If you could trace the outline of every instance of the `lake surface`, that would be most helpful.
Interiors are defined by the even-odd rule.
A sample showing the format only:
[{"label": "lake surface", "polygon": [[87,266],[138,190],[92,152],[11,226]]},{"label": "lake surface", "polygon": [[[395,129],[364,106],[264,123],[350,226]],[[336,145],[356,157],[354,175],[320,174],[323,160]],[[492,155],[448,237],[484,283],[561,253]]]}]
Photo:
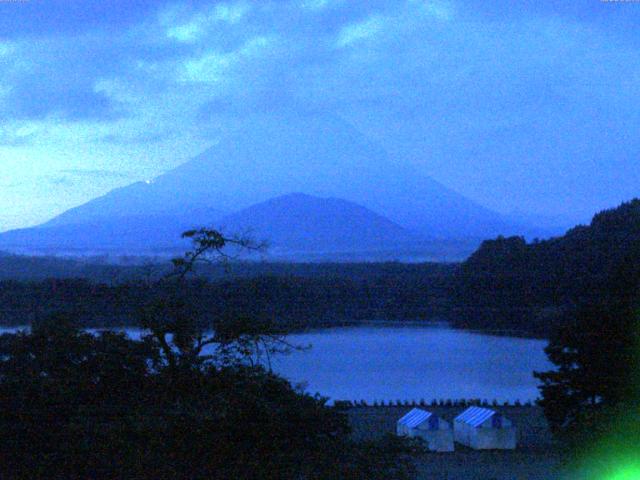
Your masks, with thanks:
[{"label": "lake surface", "polygon": [[[456,330],[443,326],[394,326],[384,325],[331,328],[291,335],[288,340],[299,345],[311,345],[312,349],[274,358],[273,369],[295,383],[305,382],[307,391],[321,394],[335,400],[365,400],[370,403],[376,400],[417,400],[476,398],[501,401],[532,400],[538,398],[537,381],[532,375],[534,370],[543,371],[552,368],[543,351],[547,341],[492,336]],[[138,337],[140,332],[133,329],[126,329],[132,337]]]},{"label": "lake surface", "polygon": [[552,367],[543,351],[546,341],[491,336],[451,329],[447,327],[426,327],[418,326],[396,327],[352,327],[329,329],[290,336],[293,342],[312,345],[312,349],[305,352],[297,352],[274,361],[274,369],[293,381],[308,381],[307,391],[318,392],[334,399],[357,400],[401,400],[478,398],[498,401],[533,400],[538,397],[537,382],[532,375],[533,370],[547,370]]}]

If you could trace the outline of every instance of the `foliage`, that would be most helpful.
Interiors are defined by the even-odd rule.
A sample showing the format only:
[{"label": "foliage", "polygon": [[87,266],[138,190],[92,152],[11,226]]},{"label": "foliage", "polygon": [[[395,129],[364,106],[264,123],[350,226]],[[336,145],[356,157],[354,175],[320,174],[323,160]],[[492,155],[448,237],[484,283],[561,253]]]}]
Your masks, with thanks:
[{"label": "foliage", "polygon": [[258,367],[248,367],[242,363],[220,366],[206,362],[179,369],[170,369],[157,345],[151,342],[129,340],[122,335],[109,332],[93,335],[81,332],[60,317],[34,324],[32,332],[0,336],[0,459],[2,478],[189,478],[297,479],[346,478],[409,478],[412,468],[409,456],[415,448],[402,442],[359,445],[350,440],[346,418],[336,410],[325,406],[325,400],[300,393],[284,380]]},{"label": "foliage", "polygon": [[607,282],[608,290],[601,292],[588,303],[583,303],[555,330],[545,351],[557,370],[534,374],[541,382],[542,399],[540,403],[553,430],[571,441],[589,439],[606,434],[616,424],[614,412],[636,411],[640,405],[640,319],[639,315],[640,285],[640,272],[633,263],[623,263]]},{"label": "foliage", "polygon": [[[208,321],[188,294],[198,282],[185,289],[185,275],[178,275],[159,284],[151,301],[140,311],[142,324],[148,333],[139,342],[113,332],[91,334],[79,330],[76,313],[57,315],[33,323],[31,331],[0,336],[0,477],[10,479],[91,479],[131,478],[140,479],[310,479],[411,478],[414,473],[411,457],[420,450],[417,445],[398,439],[360,444],[351,440],[346,416],[337,409],[326,407],[326,399],[307,395],[263,367],[255,355],[279,353],[289,348],[282,330],[273,329],[272,324],[228,317]],[[193,265],[176,262],[176,268],[192,269]]]},{"label": "foliage", "polygon": [[640,200],[633,200],[618,207],[595,215],[590,225],[576,227],[560,237],[528,244],[521,237],[499,238],[485,242],[456,272],[452,290],[452,321],[458,327],[500,331],[548,337],[556,324],[574,317],[576,305],[589,304],[593,299],[606,296],[610,280],[620,266],[625,264],[636,269],[640,268]]},{"label": "foliage", "polygon": [[640,324],[638,320],[640,289],[640,200],[635,200],[595,215],[590,225],[576,227],[561,237],[527,244],[522,237],[500,238],[486,242],[457,270],[452,291],[454,310],[453,323],[461,327],[550,337],[546,353],[557,369],[547,372],[537,372],[536,377],[541,380],[542,406],[553,431],[572,443],[607,435],[621,411],[640,412]]},{"label": "foliage", "polygon": [[[179,295],[173,292],[179,287],[167,282],[161,284],[140,280],[112,284],[95,282],[85,279],[52,279],[35,282],[0,281],[0,325],[25,325],[40,317],[62,310],[70,311],[77,315],[82,325],[90,327],[116,327],[137,325],[139,310],[157,296],[182,296],[201,317],[205,311],[208,318],[231,317],[241,316],[272,321],[282,327],[311,327],[335,325],[354,320],[387,319],[410,320],[431,318],[446,314],[447,295],[453,267],[424,265],[299,265],[288,268],[273,266],[269,269],[258,264],[251,268],[231,263],[229,279],[215,278],[205,282],[203,278],[187,278],[181,285]],[[204,265],[198,270],[207,272],[210,266]]]}]

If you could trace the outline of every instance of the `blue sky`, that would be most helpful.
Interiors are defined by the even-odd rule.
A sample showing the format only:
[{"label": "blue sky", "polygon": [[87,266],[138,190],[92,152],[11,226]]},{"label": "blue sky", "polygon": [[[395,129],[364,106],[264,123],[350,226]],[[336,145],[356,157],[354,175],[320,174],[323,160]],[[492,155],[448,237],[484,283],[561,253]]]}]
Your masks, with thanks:
[{"label": "blue sky", "polygon": [[306,0],[203,2],[88,0],[25,0],[0,3],[0,230],[33,224],[116,187],[158,175],[210,146],[228,128],[250,115],[281,109],[327,111],[342,117],[385,148],[398,162],[409,162],[446,185],[491,208],[504,212],[514,211],[585,218],[595,211],[640,194],[640,2],[573,1],[387,0]]}]

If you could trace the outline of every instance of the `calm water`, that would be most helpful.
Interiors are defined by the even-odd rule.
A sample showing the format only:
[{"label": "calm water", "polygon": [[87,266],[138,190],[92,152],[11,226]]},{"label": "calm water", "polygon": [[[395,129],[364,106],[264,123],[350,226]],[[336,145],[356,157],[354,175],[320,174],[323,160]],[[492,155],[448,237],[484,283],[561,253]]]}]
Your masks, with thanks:
[{"label": "calm water", "polygon": [[[279,357],[273,361],[273,369],[294,382],[305,382],[310,393],[319,393],[334,399],[367,400],[402,400],[476,398],[501,401],[532,400],[539,397],[532,371],[552,368],[543,351],[546,341],[498,337],[460,331],[441,326],[390,326],[368,327],[360,326],[318,330],[289,336],[291,342],[301,345],[313,345],[310,350]],[[139,337],[139,331],[127,330],[132,337]]]}]

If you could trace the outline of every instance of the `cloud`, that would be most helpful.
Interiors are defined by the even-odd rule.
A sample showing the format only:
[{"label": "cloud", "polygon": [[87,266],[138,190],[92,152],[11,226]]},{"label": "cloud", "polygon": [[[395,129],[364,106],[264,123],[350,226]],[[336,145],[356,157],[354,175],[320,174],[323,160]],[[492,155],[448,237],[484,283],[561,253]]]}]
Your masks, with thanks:
[{"label": "cloud", "polygon": [[122,134],[114,133],[105,135],[99,138],[103,142],[115,145],[142,145],[156,143],[160,142],[164,138],[166,137],[166,132],[165,134],[149,132],[149,133],[142,132],[137,134]]},{"label": "cloud", "polygon": [[37,128],[29,125],[16,125],[4,127],[0,126],[0,146],[19,147],[29,145],[32,143],[36,136],[37,132]]},{"label": "cloud", "polygon": [[232,25],[236,24],[245,17],[249,10],[248,4],[244,3],[219,3],[201,12],[195,13],[189,16],[188,20],[182,22],[178,20],[181,17],[187,16],[178,9],[174,8],[170,8],[161,15],[161,23],[167,25],[166,36],[179,42],[190,43],[194,43],[203,38],[209,31],[217,26],[222,22]]},{"label": "cloud", "polygon": [[13,51],[14,47],[13,46],[10,42],[4,42],[0,41],[0,58],[9,56]]},{"label": "cloud", "polygon": [[197,58],[187,60],[184,64],[179,80],[189,82],[198,82],[217,83],[222,82],[228,78],[232,70],[249,66],[245,64],[255,61],[263,52],[268,50],[272,44],[272,40],[263,36],[259,36],[250,39],[244,43],[241,47],[234,51],[226,53],[220,53],[217,51],[210,51]]},{"label": "cloud", "polygon": [[67,177],[63,176],[64,177],[54,177],[49,179],[49,183],[54,186],[57,187],[72,187],[76,185],[76,183],[71,179]]},{"label": "cloud", "polygon": [[338,6],[342,4],[346,0],[300,0],[300,8],[307,9],[313,11],[320,11],[324,10],[328,8],[333,8]]},{"label": "cloud", "polygon": [[89,185],[100,185],[105,184],[113,186],[123,183],[135,181],[138,178],[133,174],[122,171],[109,170],[105,169],[89,169],[74,168],[59,170],[53,174],[45,176],[49,184],[57,188],[71,189],[76,188],[85,188]]},{"label": "cloud", "polygon": [[15,119],[43,119],[49,116],[72,121],[79,121],[95,119],[108,120],[116,119],[123,114],[107,97],[88,88],[63,89],[56,92],[49,91],[39,86],[26,84],[15,88],[12,92],[10,100],[11,106],[5,110],[6,114]]},{"label": "cloud", "polygon": [[[249,115],[292,110],[299,112],[328,111],[341,115],[404,161],[413,161],[428,174],[497,209],[505,196],[526,203],[526,191],[511,187],[515,180],[537,185],[537,196],[552,199],[579,169],[597,174],[596,166],[613,154],[621,160],[616,168],[633,173],[630,151],[637,151],[634,133],[640,124],[640,33],[631,28],[640,21],[640,9],[627,5],[567,0],[562,2],[454,0],[371,0],[363,3],[340,0],[268,0],[216,2],[130,0],[125,10],[117,0],[33,0],[21,3],[0,2],[0,145],[25,149],[38,143],[37,156],[52,148],[71,156],[99,156],[103,164],[129,161],[146,162],[142,169],[152,173],[185,160],[227,127],[240,122]],[[16,125],[38,124],[38,131],[17,136]],[[585,196],[596,188],[583,188]]]},{"label": "cloud", "polygon": [[382,17],[378,16],[373,16],[360,22],[345,26],[340,32],[336,41],[336,45],[339,47],[345,47],[374,36],[383,28],[384,24]]},{"label": "cloud", "polygon": [[[22,41],[19,33],[0,50],[7,59],[0,68],[4,83],[0,99],[0,109],[5,118],[44,119],[51,117],[52,121],[107,122],[115,130],[102,135],[106,140],[125,139],[116,131],[127,127],[129,139],[145,140],[143,133],[131,129],[160,123],[164,132],[172,119],[184,129],[217,104],[219,113],[295,105],[314,109],[381,105],[391,101],[397,112],[414,110],[420,105],[452,103],[475,115],[511,101],[531,85],[559,85],[577,75],[611,81],[617,74],[597,71],[599,63],[623,54],[624,44],[612,36],[610,45],[603,44],[611,33],[589,23],[564,20],[550,8],[517,6],[495,21],[500,8],[473,0],[425,0],[353,2],[322,0],[283,2],[218,2],[213,4],[160,2],[149,8],[135,2],[133,21],[90,0],[89,12],[105,14],[103,19],[91,17],[87,28],[74,28],[76,9],[69,7],[69,28],[47,30],[45,21],[37,41]],[[39,2],[40,15],[58,15],[63,4],[54,0],[46,5]],[[626,66],[627,90],[633,90],[635,56],[630,51]],[[589,16],[574,4],[557,8],[566,17]],[[594,59],[585,65],[577,64],[586,54]],[[37,15],[32,5],[20,15]],[[463,108],[481,104],[489,108]]]},{"label": "cloud", "polygon": [[421,8],[423,12],[430,16],[439,20],[446,21],[453,20],[455,13],[455,6],[450,1],[432,0],[410,0],[410,2],[418,5],[418,8]]},{"label": "cloud", "polygon": [[98,29],[109,32],[118,31],[142,21],[167,2],[160,0],[127,0],[126,6],[119,0],[28,0],[24,1],[0,1],[0,38],[23,38],[41,36],[64,35],[74,35]]},{"label": "cloud", "polygon": [[15,42],[11,51],[0,65],[0,74],[4,80],[5,90],[0,100],[0,111],[5,118],[18,119],[42,119],[49,116],[76,121],[91,119],[114,119],[124,114],[115,103],[95,89],[94,81],[102,75],[123,69],[123,62],[110,47],[103,43],[104,38],[83,37],[81,38],[57,38]]}]

